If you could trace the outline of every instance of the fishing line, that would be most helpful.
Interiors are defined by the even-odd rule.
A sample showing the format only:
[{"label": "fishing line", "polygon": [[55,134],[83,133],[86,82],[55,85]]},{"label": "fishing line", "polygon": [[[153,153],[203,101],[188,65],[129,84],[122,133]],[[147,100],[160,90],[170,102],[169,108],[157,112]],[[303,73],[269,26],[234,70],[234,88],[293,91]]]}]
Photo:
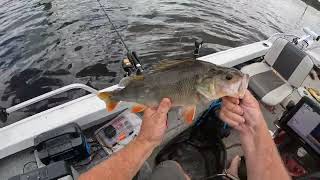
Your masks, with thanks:
[{"label": "fishing line", "polygon": [[[137,74],[141,74],[144,70],[141,64],[141,62],[138,56],[135,51],[130,51],[124,40],[115,26],[112,21],[104,7],[101,3],[100,0],[96,0],[99,4],[102,11],[103,9],[104,14],[108,20],[112,27],[115,31],[122,44],[125,48],[127,52],[127,57],[130,62],[132,66],[127,69],[125,69],[124,62],[123,60],[122,66],[126,72],[126,75],[130,75],[133,71]],[[135,70],[132,70],[133,69]]]},{"label": "fishing line", "polygon": [[107,13],[107,12],[104,7],[101,3],[100,0],[95,0],[98,2],[101,9],[102,11],[103,9],[104,14],[108,20],[112,27],[115,31],[118,37],[123,45],[127,51],[127,52],[131,52],[130,51],[124,40],[113,23],[111,19]]},{"label": "fishing line", "polygon": [[296,24],[296,28],[298,28],[302,21],[302,20],[306,13],[309,6],[308,2],[310,2],[308,0],[305,2],[307,6],[305,8],[299,19]]},{"label": "fishing line", "polygon": [[[101,3],[100,0],[95,0],[98,2],[101,9],[104,13],[104,14],[107,18],[112,27],[115,31],[122,44],[125,48],[128,51],[126,52],[130,52],[130,51],[124,40],[113,23],[111,19],[107,13],[107,12],[104,7]],[[33,77],[35,78],[30,79],[25,83],[30,84],[39,79],[37,78]],[[42,77],[47,71],[44,71],[38,75],[38,77]]]}]

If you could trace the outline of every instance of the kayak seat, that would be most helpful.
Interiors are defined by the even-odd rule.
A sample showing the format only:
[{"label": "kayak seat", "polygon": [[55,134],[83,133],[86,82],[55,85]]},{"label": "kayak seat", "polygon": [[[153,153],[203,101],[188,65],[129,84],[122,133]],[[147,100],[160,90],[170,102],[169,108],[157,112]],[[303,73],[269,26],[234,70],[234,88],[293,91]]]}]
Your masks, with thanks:
[{"label": "kayak seat", "polygon": [[280,38],[273,43],[270,49],[266,54],[263,62],[254,63],[246,66],[241,69],[242,72],[250,75],[249,87],[258,97],[262,102],[270,106],[274,106],[280,103],[288,96],[293,92],[294,88],[300,87],[305,79],[309,74],[313,67],[313,63],[309,56],[302,50],[290,42],[284,39]]}]

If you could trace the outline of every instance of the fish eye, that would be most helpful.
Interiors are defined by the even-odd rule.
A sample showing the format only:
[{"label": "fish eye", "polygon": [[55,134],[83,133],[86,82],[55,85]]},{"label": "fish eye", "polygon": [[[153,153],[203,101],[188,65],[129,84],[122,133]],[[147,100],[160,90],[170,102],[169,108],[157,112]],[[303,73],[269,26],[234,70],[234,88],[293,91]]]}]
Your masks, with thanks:
[{"label": "fish eye", "polygon": [[227,79],[225,80],[232,80],[233,76],[231,74],[227,74],[225,78]]}]

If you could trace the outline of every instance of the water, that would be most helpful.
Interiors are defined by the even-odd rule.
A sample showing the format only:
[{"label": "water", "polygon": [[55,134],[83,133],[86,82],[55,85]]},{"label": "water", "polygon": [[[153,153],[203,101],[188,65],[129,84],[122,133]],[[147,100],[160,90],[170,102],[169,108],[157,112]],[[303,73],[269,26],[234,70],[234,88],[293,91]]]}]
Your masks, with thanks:
[{"label": "water", "polygon": [[[120,67],[120,63],[126,52],[120,43],[98,4],[95,0],[0,0],[0,106],[9,107],[44,93],[72,83],[84,83],[100,89],[116,83],[122,78],[123,72]],[[302,27],[307,26],[320,32],[320,12],[310,6],[302,18],[301,16],[307,4],[299,0],[202,0],[108,0],[100,0],[103,4],[130,48],[138,52],[146,68],[162,59],[167,59],[191,57],[194,42],[198,37],[205,40],[205,53],[211,53],[266,39],[272,34],[280,32],[296,33],[301,34]],[[28,115],[54,106],[58,103],[81,95],[85,92],[72,91],[10,115],[9,124]]]}]

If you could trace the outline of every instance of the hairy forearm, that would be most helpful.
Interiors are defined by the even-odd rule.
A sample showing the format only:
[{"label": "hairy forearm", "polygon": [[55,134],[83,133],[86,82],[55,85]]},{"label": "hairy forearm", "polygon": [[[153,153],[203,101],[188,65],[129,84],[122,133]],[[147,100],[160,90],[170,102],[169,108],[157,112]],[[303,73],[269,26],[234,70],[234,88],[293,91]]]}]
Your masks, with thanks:
[{"label": "hairy forearm", "polygon": [[129,180],[133,178],[140,168],[144,162],[151,154],[154,148],[154,145],[147,143],[137,138],[121,150],[110,157],[110,158],[91,169],[87,172],[81,175],[79,179],[82,180]]},{"label": "hairy forearm", "polygon": [[245,155],[247,168],[248,170],[247,175],[249,180],[254,180],[258,179],[263,180],[271,180],[269,179],[277,180],[275,179],[287,180],[291,179],[287,172],[281,159],[275,144],[268,130],[266,123],[262,120],[261,122],[263,122],[253,129],[252,128],[252,133],[246,134],[240,136]]}]

